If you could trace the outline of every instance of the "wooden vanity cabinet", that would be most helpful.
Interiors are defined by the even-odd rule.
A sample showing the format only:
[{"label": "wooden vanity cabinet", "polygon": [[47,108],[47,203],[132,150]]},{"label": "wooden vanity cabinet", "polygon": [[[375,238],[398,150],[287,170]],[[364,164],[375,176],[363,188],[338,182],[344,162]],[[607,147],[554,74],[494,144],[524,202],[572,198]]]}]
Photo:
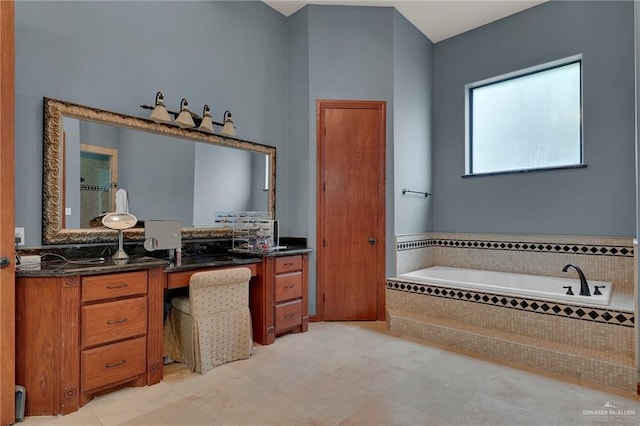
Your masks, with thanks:
[{"label": "wooden vanity cabinet", "polygon": [[133,272],[82,277],[81,299],[80,366],[80,406],[84,405],[97,393],[107,387],[129,382],[140,386],[145,384],[146,360],[147,305],[147,271],[137,271]]},{"label": "wooden vanity cabinet", "polygon": [[264,345],[273,344],[277,335],[292,332],[306,332],[308,328],[307,290],[308,286],[308,253],[281,256],[265,256],[261,264],[261,272],[250,287],[250,307],[252,315],[254,341]]},{"label": "wooden vanity cabinet", "polygon": [[164,277],[161,267],[145,270],[85,276],[73,275],[54,277],[18,277],[16,284],[16,383],[27,387],[25,415],[53,415],[66,414],[77,410],[97,395],[125,386],[143,386],[158,383],[162,377],[162,332],[162,304]]}]

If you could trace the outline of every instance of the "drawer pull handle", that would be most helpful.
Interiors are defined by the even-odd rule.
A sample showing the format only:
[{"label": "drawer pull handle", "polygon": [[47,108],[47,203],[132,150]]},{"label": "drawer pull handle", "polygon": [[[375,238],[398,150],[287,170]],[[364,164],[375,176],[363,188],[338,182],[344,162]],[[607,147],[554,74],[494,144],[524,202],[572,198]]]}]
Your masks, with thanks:
[{"label": "drawer pull handle", "polygon": [[293,284],[291,285],[286,287],[287,289],[291,289],[295,288],[295,284]]},{"label": "drawer pull handle", "polygon": [[294,314],[292,313],[291,313],[284,315],[283,319],[284,318],[285,319],[289,319],[293,318]]},{"label": "drawer pull handle", "polygon": [[122,284],[112,285],[107,285],[106,288],[108,289],[112,289],[125,288],[129,285],[126,283],[120,283]]},{"label": "drawer pull handle", "polygon": [[105,364],[105,368],[113,368],[126,364],[127,360],[122,360],[122,361],[111,364]]},{"label": "drawer pull handle", "polygon": [[128,318],[122,318],[124,319],[114,320],[109,320],[106,322],[108,325],[112,325],[124,323],[128,321]]},{"label": "drawer pull handle", "polygon": [[286,267],[290,267],[294,265],[294,263],[285,263],[284,266]]}]

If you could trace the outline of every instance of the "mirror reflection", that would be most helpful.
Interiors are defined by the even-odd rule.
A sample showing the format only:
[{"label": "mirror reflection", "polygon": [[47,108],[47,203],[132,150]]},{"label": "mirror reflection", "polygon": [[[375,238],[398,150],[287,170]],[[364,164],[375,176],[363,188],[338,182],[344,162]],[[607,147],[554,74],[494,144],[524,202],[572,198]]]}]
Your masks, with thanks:
[{"label": "mirror reflection", "polygon": [[[115,197],[118,186],[118,149],[80,143],[80,206],[79,213],[70,208],[70,213],[67,217],[66,226],[70,228],[82,228],[100,226],[101,222],[96,219],[105,213],[116,211]],[[75,185],[67,181],[67,202],[71,201]],[[80,221],[75,220],[79,217]]]},{"label": "mirror reflection", "polygon": [[43,243],[71,243],[115,240],[115,236],[102,226],[101,219],[104,214],[115,211],[115,193],[121,189],[126,190],[129,211],[141,222],[148,220],[176,220],[181,222],[185,238],[205,238],[219,235],[221,230],[214,228],[215,211],[269,211],[275,213],[274,198],[275,148],[268,146],[170,125],[45,98],[45,156],[43,182]]},{"label": "mirror reflection", "polygon": [[127,190],[129,209],[141,220],[178,220],[186,227],[213,227],[215,211],[268,211],[268,194],[265,190],[265,154],[153,134],[65,117],[63,130],[66,162],[65,209],[65,229],[88,228],[96,217],[116,210],[112,202],[117,189]]}]

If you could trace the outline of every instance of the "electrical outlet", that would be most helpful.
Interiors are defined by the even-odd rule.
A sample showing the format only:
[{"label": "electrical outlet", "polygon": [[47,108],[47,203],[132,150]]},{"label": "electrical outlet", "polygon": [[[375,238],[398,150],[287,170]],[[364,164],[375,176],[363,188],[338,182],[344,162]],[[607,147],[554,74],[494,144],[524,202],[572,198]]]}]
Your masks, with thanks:
[{"label": "electrical outlet", "polygon": [[37,255],[28,255],[30,256],[25,255],[20,257],[20,264],[16,267],[22,270],[26,269],[33,270],[40,270],[41,266],[41,256]]},{"label": "electrical outlet", "polygon": [[23,227],[16,227],[15,230],[15,242],[18,246],[22,246],[25,245],[25,228]]}]

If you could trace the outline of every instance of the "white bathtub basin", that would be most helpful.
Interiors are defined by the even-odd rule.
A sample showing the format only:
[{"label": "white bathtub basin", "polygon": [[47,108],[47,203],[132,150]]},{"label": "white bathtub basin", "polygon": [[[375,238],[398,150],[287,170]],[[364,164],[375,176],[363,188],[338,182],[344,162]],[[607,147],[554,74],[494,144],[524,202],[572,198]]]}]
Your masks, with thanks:
[{"label": "white bathtub basin", "polygon": [[[580,281],[576,279],[529,275],[512,273],[487,271],[439,266],[435,266],[399,275],[396,279],[462,289],[466,289],[513,296],[521,296],[544,300],[561,301],[573,304],[592,306],[608,306],[612,289],[612,283],[591,280],[587,279],[592,296],[580,296]],[[601,295],[594,295],[595,285],[604,287],[600,288]],[[574,295],[566,295],[567,290],[564,286],[571,286]]]}]

